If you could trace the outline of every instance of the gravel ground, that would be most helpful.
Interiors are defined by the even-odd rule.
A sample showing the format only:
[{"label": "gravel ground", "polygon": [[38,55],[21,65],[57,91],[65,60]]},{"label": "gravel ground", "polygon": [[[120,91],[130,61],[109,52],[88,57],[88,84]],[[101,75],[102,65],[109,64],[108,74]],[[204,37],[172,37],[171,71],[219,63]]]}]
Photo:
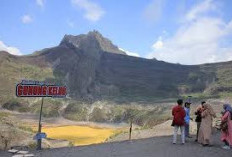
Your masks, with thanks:
[{"label": "gravel ground", "polygon": [[[213,143],[215,144],[211,147],[203,147],[194,141],[194,138],[188,139],[185,145],[175,144],[174,146],[171,142],[171,136],[157,137],[151,138],[138,140],[119,142],[106,143],[102,144],[86,146],[78,147],[74,147],[55,149],[47,149],[40,151],[30,152],[35,154],[35,156],[42,157],[157,157],[215,157],[232,157],[232,150],[224,150],[220,148],[222,144],[219,139],[219,133],[214,135]],[[5,152],[0,152],[0,157],[7,157],[12,155]]]}]

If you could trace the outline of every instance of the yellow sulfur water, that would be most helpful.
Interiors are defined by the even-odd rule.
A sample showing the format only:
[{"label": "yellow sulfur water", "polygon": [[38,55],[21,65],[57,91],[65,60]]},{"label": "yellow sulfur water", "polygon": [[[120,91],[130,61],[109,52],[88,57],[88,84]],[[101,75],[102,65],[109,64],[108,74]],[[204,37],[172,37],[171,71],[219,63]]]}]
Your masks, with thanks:
[{"label": "yellow sulfur water", "polygon": [[69,141],[74,145],[76,146],[93,144],[100,143],[104,142],[106,139],[120,131],[116,130],[118,129],[102,128],[95,128],[87,126],[60,126],[58,127],[50,127],[42,128],[42,132],[44,132],[46,133],[48,138],[64,140],[68,140]]}]

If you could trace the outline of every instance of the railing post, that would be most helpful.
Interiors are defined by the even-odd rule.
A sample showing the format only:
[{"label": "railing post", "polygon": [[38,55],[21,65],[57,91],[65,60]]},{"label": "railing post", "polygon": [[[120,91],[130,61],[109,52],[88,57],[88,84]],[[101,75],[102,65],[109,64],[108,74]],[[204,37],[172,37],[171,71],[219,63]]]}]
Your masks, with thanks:
[{"label": "railing post", "polygon": [[131,140],[132,128],[132,119],[131,117],[130,122],[129,135],[129,140]]}]

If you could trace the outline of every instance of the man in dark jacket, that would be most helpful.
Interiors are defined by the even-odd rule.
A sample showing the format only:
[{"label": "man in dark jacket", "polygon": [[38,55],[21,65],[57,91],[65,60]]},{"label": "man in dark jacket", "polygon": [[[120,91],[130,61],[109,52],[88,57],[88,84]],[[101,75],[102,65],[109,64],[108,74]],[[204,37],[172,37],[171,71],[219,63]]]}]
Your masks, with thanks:
[{"label": "man in dark jacket", "polygon": [[174,126],[173,145],[174,144],[176,144],[177,136],[177,134],[180,127],[181,132],[181,136],[182,144],[186,143],[185,142],[185,121],[184,119],[186,114],[184,108],[182,107],[183,103],[183,100],[182,99],[178,99],[177,101],[177,105],[173,107],[172,112],[173,117],[173,121],[172,126]]},{"label": "man in dark jacket", "polygon": [[201,114],[203,110],[203,104],[207,103],[204,101],[202,101],[200,106],[198,106],[195,113],[196,117],[195,121],[197,124],[197,132],[196,141],[195,139],[196,143],[198,141],[198,137],[199,129],[201,124],[201,120],[202,120]]}]

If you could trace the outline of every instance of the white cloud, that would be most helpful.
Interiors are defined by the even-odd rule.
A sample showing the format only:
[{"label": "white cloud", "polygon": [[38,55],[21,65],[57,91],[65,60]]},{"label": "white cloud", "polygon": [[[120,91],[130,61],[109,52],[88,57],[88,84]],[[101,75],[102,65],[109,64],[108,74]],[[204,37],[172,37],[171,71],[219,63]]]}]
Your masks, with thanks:
[{"label": "white cloud", "polygon": [[21,19],[24,24],[27,24],[32,22],[33,21],[31,16],[29,15],[24,15],[24,17],[23,15]]},{"label": "white cloud", "polygon": [[36,4],[42,8],[44,7],[44,0],[36,0]]},{"label": "white cloud", "polygon": [[219,17],[211,17],[206,14],[202,15],[203,11],[205,13],[212,11],[218,12],[215,9],[215,4],[210,0],[206,0],[194,7],[186,14],[186,19],[173,36],[167,38],[162,40],[162,38],[158,39],[152,46],[153,52],[148,55],[147,58],[152,58],[154,57],[158,59],[174,63],[189,64],[197,64],[223,61],[227,61],[232,59],[232,45],[224,47],[222,43],[222,39],[226,39],[227,37],[232,35],[232,21],[227,23]]},{"label": "white cloud", "polygon": [[144,11],[144,15],[145,19],[146,19],[151,22],[156,22],[161,18],[163,10],[163,8],[165,4],[165,0],[152,0],[151,3],[149,3],[146,7]]},{"label": "white cloud", "polygon": [[22,55],[19,49],[15,48],[16,47],[12,47],[5,45],[1,40],[0,42],[0,51],[6,51],[11,54],[16,55]]},{"label": "white cloud", "polygon": [[160,38],[152,45],[152,48],[156,50],[161,49],[163,48],[163,44],[162,37],[158,37]]},{"label": "white cloud", "polygon": [[140,57],[141,56],[137,53],[128,51],[121,48],[118,49],[126,53],[127,55],[136,57]]},{"label": "white cloud", "polygon": [[199,4],[194,7],[187,13],[186,18],[189,20],[193,20],[195,19],[200,15],[209,11],[216,11],[217,6],[213,3],[213,0],[205,0],[203,1]]},{"label": "white cloud", "polygon": [[105,11],[96,3],[93,2],[89,0],[71,0],[72,5],[85,11],[85,13],[84,18],[89,19],[87,20],[95,22],[99,20],[100,20],[100,18],[104,15]]},{"label": "white cloud", "polygon": [[69,27],[74,28],[75,25],[73,21],[69,20],[67,20],[67,23]]}]

